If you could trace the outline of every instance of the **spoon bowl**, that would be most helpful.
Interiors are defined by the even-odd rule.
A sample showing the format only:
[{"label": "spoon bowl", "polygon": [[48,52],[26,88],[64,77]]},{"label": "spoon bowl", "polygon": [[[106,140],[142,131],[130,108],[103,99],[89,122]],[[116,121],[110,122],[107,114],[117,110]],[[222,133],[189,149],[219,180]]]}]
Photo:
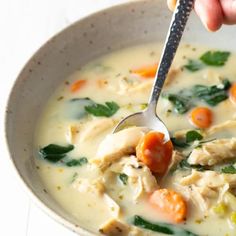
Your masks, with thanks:
[{"label": "spoon bowl", "polygon": [[144,110],[146,111],[134,113],[126,117],[119,122],[114,131],[115,132],[117,132],[127,127],[134,126],[147,127],[151,129],[152,130],[157,130],[165,135],[165,141],[168,141],[170,138],[168,130],[164,123],[161,120],[155,113],[148,109]]},{"label": "spoon bowl", "polygon": [[147,109],[143,111],[132,114],[126,117],[118,123],[113,132],[113,133],[121,130],[127,127],[132,126],[142,126],[150,128],[152,130],[157,130],[165,135],[165,141],[170,141],[170,136],[167,128],[161,119],[157,116],[156,112],[156,108],[158,100],[166,78],[174,57],[178,47],[186,25],[188,19],[194,3],[194,0],[179,0],[174,11],[170,25],[167,35],[166,40],[157,71]]}]

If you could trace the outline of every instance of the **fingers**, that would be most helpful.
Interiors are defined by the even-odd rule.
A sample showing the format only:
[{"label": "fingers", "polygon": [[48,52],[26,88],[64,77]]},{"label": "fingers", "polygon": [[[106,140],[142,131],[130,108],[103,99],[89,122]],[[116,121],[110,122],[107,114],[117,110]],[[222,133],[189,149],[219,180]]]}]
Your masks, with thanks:
[{"label": "fingers", "polygon": [[220,0],[223,14],[223,23],[228,24],[236,24],[236,0]]},{"label": "fingers", "polygon": [[[215,31],[219,29],[221,26],[223,22],[223,14],[219,0],[196,0],[195,3],[195,10],[200,19],[207,29],[211,31]],[[226,0],[224,1],[228,1],[230,0]]]}]

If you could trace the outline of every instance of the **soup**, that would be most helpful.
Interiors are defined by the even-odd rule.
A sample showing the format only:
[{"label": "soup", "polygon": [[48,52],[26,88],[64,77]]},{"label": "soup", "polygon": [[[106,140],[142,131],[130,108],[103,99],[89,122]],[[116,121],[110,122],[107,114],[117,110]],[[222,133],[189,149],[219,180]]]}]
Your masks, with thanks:
[{"label": "soup", "polygon": [[235,110],[236,98],[236,69],[235,65],[236,57],[232,52],[221,51],[197,45],[182,45],[178,51],[158,102],[157,113],[167,126],[171,136],[171,141],[165,142],[162,134],[157,131],[151,131],[146,127],[129,127],[112,135],[112,130],[121,119],[132,113],[146,109],[148,100],[162,46],[155,44],[147,44],[121,50],[92,61],[74,73],[59,86],[46,105],[39,120],[35,136],[35,161],[38,172],[45,186],[45,190],[68,212],[75,218],[79,225],[99,235],[226,235],[236,235],[236,167],[235,163],[236,153],[236,114]]}]

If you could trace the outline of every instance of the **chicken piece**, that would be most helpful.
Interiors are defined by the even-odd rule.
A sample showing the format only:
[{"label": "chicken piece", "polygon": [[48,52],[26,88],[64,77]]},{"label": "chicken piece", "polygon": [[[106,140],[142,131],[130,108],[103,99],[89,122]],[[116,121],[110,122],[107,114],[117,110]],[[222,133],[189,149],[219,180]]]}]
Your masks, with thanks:
[{"label": "chicken piece", "polygon": [[208,136],[216,133],[223,130],[228,129],[236,128],[236,120],[229,120],[220,124],[215,125],[210,128],[206,131],[206,133]]},{"label": "chicken piece", "polygon": [[95,196],[100,198],[105,204],[109,210],[112,217],[119,217],[120,213],[120,207],[105,191],[105,186],[101,178],[95,179],[96,180],[91,180],[83,178],[78,178],[73,182],[72,187],[74,188],[78,191],[82,193],[89,193],[95,195]]},{"label": "chicken piece", "polygon": [[80,142],[89,141],[87,140],[93,139],[97,136],[101,134],[103,132],[114,127],[116,123],[114,119],[108,118],[104,118],[100,119],[96,119],[91,121],[92,122],[86,123],[86,126],[81,130],[80,135]]},{"label": "chicken piece", "polygon": [[199,207],[204,214],[209,214],[207,213],[213,203],[222,201],[223,196],[225,192],[229,190],[230,188],[234,188],[236,184],[236,175],[230,174],[220,174],[214,171],[208,171],[200,172],[192,169],[192,173],[185,177],[177,179],[177,187],[183,194],[187,198],[191,201],[198,207]]},{"label": "chicken piece", "polygon": [[113,163],[122,157],[128,154],[132,154],[135,153],[135,149],[138,144],[139,140],[143,137],[143,135],[149,131],[149,129],[144,127],[131,127],[109,135],[102,141],[98,149],[95,159],[92,159],[91,162],[95,164],[103,171]]},{"label": "chicken piece", "polygon": [[218,139],[204,144],[200,147],[193,150],[188,159],[188,163],[191,164],[196,165],[194,164],[206,165],[211,166],[220,163],[225,160],[235,159],[236,155],[236,138],[232,138],[230,139]]},{"label": "chicken piece", "polygon": [[80,192],[86,193],[90,193],[94,194],[98,196],[102,196],[103,195],[105,191],[105,187],[101,179],[99,178],[94,180],[90,180],[86,178],[76,178],[72,185],[72,187],[76,189]]},{"label": "chicken piece", "polygon": [[115,218],[111,219],[106,222],[100,227],[99,232],[105,235],[110,236],[140,236],[144,234],[139,230],[139,229],[135,227],[122,222],[117,219],[113,219]]},{"label": "chicken piece", "polygon": [[174,150],[172,156],[171,162],[168,169],[167,173],[167,175],[170,170],[174,170],[176,168],[180,161],[184,159],[184,157],[182,153],[178,151]]},{"label": "chicken piece", "polygon": [[226,184],[229,184],[229,187],[232,188],[236,187],[236,174],[221,174],[214,171],[206,171],[202,172],[194,170],[191,171],[193,172],[189,175],[181,179],[180,182],[183,185],[190,185],[194,184],[198,186],[206,186],[210,188],[215,189],[222,187]]},{"label": "chicken piece", "polygon": [[106,172],[122,173],[126,174],[128,176],[128,180],[129,186],[133,189],[134,193],[134,198],[135,202],[143,193],[149,193],[159,188],[156,179],[152,174],[149,168],[141,162],[139,162],[135,156],[130,156],[128,157],[124,157],[120,160],[109,167]]}]

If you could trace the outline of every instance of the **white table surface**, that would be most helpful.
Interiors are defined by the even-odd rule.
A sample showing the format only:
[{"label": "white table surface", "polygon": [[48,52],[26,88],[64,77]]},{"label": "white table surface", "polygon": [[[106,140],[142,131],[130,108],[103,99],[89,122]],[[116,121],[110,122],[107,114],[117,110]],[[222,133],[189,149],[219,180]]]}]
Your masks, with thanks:
[{"label": "white table surface", "polygon": [[66,229],[50,218],[29,199],[27,193],[24,192],[9,160],[4,141],[4,114],[5,106],[9,92],[16,77],[20,70],[27,60],[38,48],[42,44],[50,37],[63,28],[82,17],[90,13],[108,6],[125,2],[127,0],[0,0],[0,190],[0,235],[11,236],[40,236],[44,235],[71,236],[75,234]]}]

